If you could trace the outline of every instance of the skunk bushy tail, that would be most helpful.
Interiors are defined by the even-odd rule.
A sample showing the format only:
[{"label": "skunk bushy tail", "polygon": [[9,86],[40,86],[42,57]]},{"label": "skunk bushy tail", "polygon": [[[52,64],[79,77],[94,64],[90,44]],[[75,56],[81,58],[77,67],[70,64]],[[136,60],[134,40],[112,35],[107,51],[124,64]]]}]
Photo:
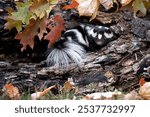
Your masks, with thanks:
[{"label": "skunk bushy tail", "polygon": [[98,49],[116,38],[115,34],[107,27],[102,26],[86,25],[82,24],[72,29],[66,31],[62,36],[52,47],[48,49],[47,54],[47,59],[46,61],[48,66],[52,66],[55,65],[60,68],[64,68],[68,66],[70,64],[68,63],[74,62],[79,66],[83,63],[83,59],[85,56],[86,51],[92,51]]}]

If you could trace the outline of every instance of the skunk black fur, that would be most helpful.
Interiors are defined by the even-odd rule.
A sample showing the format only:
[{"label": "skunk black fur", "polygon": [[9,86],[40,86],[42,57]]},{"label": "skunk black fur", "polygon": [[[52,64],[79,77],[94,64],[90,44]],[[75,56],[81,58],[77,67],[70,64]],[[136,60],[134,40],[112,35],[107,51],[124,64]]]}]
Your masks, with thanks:
[{"label": "skunk black fur", "polygon": [[105,45],[109,42],[115,39],[116,39],[116,35],[112,32],[110,28],[103,26],[101,26],[87,25],[82,24],[72,29],[66,31],[61,37],[52,47],[48,49],[47,54],[47,59],[46,61],[48,66],[51,66],[56,65],[57,67],[64,68],[68,66],[70,62],[75,62],[79,67],[83,62],[83,58],[85,57],[85,53],[88,51],[92,51],[96,50]]}]

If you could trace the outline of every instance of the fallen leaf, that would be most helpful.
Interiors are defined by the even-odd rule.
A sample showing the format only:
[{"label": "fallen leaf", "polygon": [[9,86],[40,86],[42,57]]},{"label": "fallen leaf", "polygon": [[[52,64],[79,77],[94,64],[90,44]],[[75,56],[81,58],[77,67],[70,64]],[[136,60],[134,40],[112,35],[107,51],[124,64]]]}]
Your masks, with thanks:
[{"label": "fallen leaf", "polygon": [[125,6],[131,3],[133,0],[121,0],[121,2],[120,2],[122,6]]},{"label": "fallen leaf", "polygon": [[139,81],[139,85],[142,86],[146,83],[145,78],[141,78]]},{"label": "fallen leaf", "polygon": [[74,89],[75,89],[74,85],[75,85],[72,78],[68,78],[68,81],[65,82],[63,87],[62,90],[64,92],[69,92]]},{"label": "fallen leaf", "polygon": [[140,99],[137,92],[135,91],[133,91],[129,93],[124,96],[124,100],[135,100]]},{"label": "fallen leaf", "polygon": [[33,2],[32,6],[29,7],[31,8],[29,8],[31,12],[35,14],[35,15],[41,19],[42,18],[46,16],[49,16],[49,14],[52,9],[58,2],[58,0],[47,0],[49,1],[45,0],[33,0]]},{"label": "fallen leaf", "polygon": [[104,75],[105,76],[108,78],[112,78],[114,75],[111,71],[107,71]]},{"label": "fallen leaf", "polygon": [[139,94],[143,99],[150,100],[150,82],[146,82],[145,84],[144,82],[144,85],[140,87]]},{"label": "fallen leaf", "polygon": [[20,95],[19,90],[18,88],[14,86],[10,83],[11,84],[5,84],[3,88],[4,94],[6,94],[7,97],[11,99],[16,100],[20,99]]},{"label": "fallen leaf", "polygon": [[33,3],[31,2],[22,3],[20,2],[15,3],[17,4],[16,8],[17,6],[17,11],[16,12],[12,12],[12,11],[10,9],[6,11],[9,11],[9,15],[10,14],[10,10],[11,11],[11,15],[7,16],[6,21],[8,17],[8,19],[12,19],[18,21],[22,21],[22,23],[28,25],[29,23],[29,21],[32,15],[32,14],[33,13],[28,10],[29,6]]},{"label": "fallen leaf", "polygon": [[67,10],[75,8],[80,4],[75,0],[72,0],[72,3],[69,5],[64,6],[63,9]]},{"label": "fallen leaf", "polygon": [[9,18],[4,19],[7,21],[4,25],[5,27],[3,28],[11,30],[12,28],[16,28],[19,33],[22,29],[22,21],[18,20],[16,20]]},{"label": "fallen leaf", "polygon": [[64,19],[59,15],[55,15],[57,16],[54,16],[53,20],[56,25],[57,26],[52,27],[54,26],[49,25],[48,27],[50,30],[50,32],[46,35],[44,39],[49,40],[49,47],[57,41],[61,36],[62,31],[65,30],[65,24],[64,26],[65,22]]},{"label": "fallen leaf", "polygon": [[29,21],[32,15],[32,12],[29,12],[28,7],[29,9],[29,6],[33,3],[31,2],[22,3],[18,2],[16,3],[17,5],[17,11],[15,11],[11,8],[6,8],[6,12],[7,11],[9,15],[5,17],[5,19],[7,22],[5,24],[5,29],[9,29],[9,30],[13,28],[16,28],[19,33],[22,29],[22,24],[27,25],[29,24]]},{"label": "fallen leaf", "polygon": [[139,10],[142,14],[142,16],[145,16],[146,15],[146,11],[147,11],[144,4],[143,0],[134,0],[133,3],[134,16],[135,18],[137,13]]},{"label": "fallen leaf", "polygon": [[107,10],[113,7],[113,0],[99,0],[101,5],[103,5],[106,10]]},{"label": "fallen leaf", "polygon": [[[21,50],[23,50],[21,51],[25,50],[28,45],[33,49],[34,45],[34,39],[36,35],[39,35],[40,39],[41,38],[43,33],[46,32],[46,26],[45,22],[46,23],[44,19],[40,19],[38,18],[37,20],[31,19],[29,25],[27,25],[27,26],[23,31],[18,33],[15,38],[19,40],[20,40],[20,42],[23,46]],[[40,29],[40,32],[37,31]]]},{"label": "fallen leaf", "polygon": [[98,12],[99,4],[100,6],[99,0],[77,0],[77,1],[79,4],[77,8],[78,11],[80,16],[88,16],[92,18],[89,20],[93,20],[96,16]]},{"label": "fallen leaf", "polygon": [[117,98],[123,95],[122,94],[122,93],[118,91],[114,91],[116,92],[101,92],[89,94],[88,94],[82,99],[91,100],[112,100]]},{"label": "fallen leaf", "polygon": [[38,92],[31,94],[31,99],[34,100],[38,99],[44,96],[50,91],[57,86],[55,85],[54,85],[50,87],[45,89],[44,91],[40,92]]}]

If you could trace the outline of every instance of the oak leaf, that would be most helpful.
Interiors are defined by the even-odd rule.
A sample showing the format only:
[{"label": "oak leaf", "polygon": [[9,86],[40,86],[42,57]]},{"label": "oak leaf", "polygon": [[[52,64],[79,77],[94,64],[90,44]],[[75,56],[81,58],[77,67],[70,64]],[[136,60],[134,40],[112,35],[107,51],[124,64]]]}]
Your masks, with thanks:
[{"label": "oak leaf", "polygon": [[58,0],[33,0],[33,2],[32,6],[29,7],[31,8],[29,8],[31,12],[32,12],[37,16],[34,18],[39,17],[40,19],[43,18],[45,16],[49,16],[49,14],[53,7],[57,4]]},{"label": "oak leaf", "polygon": [[6,18],[7,22],[4,24],[4,28],[7,29],[11,30],[11,29],[15,27],[19,33],[22,29],[22,21],[19,20],[15,20],[10,18]]},{"label": "oak leaf", "polygon": [[5,17],[5,19],[7,22],[5,25],[5,29],[11,29],[15,27],[19,33],[22,29],[22,24],[27,25],[29,24],[29,21],[32,15],[32,13],[28,10],[29,6],[33,3],[31,2],[21,3],[17,2],[16,5],[17,3],[17,11],[15,11],[11,8],[7,8],[6,11],[8,12],[9,16]]},{"label": "oak leaf", "polygon": [[65,24],[64,26],[65,21],[64,20],[60,15],[55,15],[57,16],[54,16],[53,20],[56,25],[57,26],[52,27],[54,26],[50,25],[47,27],[51,30],[50,31],[45,37],[46,40],[49,40],[50,44],[49,42],[49,47],[57,41],[61,36],[62,31],[65,30]]},{"label": "oak leaf", "polygon": [[[20,40],[20,42],[23,46],[21,50],[23,50],[21,51],[25,50],[28,45],[33,49],[34,45],[34,37],[37,35],[39,35],[40,39],[41,38],[43,33],[46,32],[46,26],[45,22],[46,23],[44,19],[40,19],[38,18],[37,20],[33,19],[31,19],[29,25],[27,25],[27,26],[23,31],[18,33],[15,38],[19,40]],[[38,30],[40,29],[41,29],[39,33]]]}]

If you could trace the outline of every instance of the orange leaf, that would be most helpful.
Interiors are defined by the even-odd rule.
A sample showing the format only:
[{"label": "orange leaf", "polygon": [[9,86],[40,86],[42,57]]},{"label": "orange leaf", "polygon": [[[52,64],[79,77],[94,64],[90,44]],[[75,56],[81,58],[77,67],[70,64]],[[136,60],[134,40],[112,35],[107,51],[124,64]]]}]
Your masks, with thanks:
[{"label": "orange leaf", "polygon": [[[31,19],[29,24],[23,31],[18,33],[15,38],[21,41],[19,42],[23,45],[22,50],[22,51],[25,50],[28,45],[33,49],[34,45],[34,38],[37,34],[39,37],[40,38],[42,38],[42,35],[45,31],[46,33],[46,23],[44,19],[40,19],[38,18],[37,20]],[[40,32],[38,32],[38,29],[40,29]]]},{"label": "orange leaf", "polygon": [[139,81],[139,85],[142,86],[146,83],[145,78],[142,77]]},{"label": "orange leaf", "polygon": [[73,79],[72,78],[68,78],[68,81],[65,82],[62,90],[65,92],[69,92],[74,89],[75,89]]},{"label": "orange leaf", "polygon": [[47,94],[50,90],[56,88],[56,85],[54,85],[50,87],[41,92],[38,92],[31,94],[31,99],[35,99],[34,100],[42,97]]},{"label": "orange leaf", "polygon": [[19,90],[18,88],[14,86],[10,83],[11,84],[5,84],[3,88],[3,90],[6,95],[7,96],[11,99],[20,99],[20,95]]},{"label": "orange leaf", "polygon": [[64,25],[65,21],[64,20],[60,15],[56,15],[53,19],[53,20],[56,24],[56,26],[55,27],[49,26],[48,28],[51,30],[45,37],[46,40],[49,40],[50,44],[49,42],[49,47],[52,43],[53,45],[61,36],[62,31],[65,30],[65,26]]},{"label": "orange leaf", "polygon": [[75,8],[80,4],[75,0],[72,0],[72,3],[69,5],[64,6],[63,9],[67,10]]}]

